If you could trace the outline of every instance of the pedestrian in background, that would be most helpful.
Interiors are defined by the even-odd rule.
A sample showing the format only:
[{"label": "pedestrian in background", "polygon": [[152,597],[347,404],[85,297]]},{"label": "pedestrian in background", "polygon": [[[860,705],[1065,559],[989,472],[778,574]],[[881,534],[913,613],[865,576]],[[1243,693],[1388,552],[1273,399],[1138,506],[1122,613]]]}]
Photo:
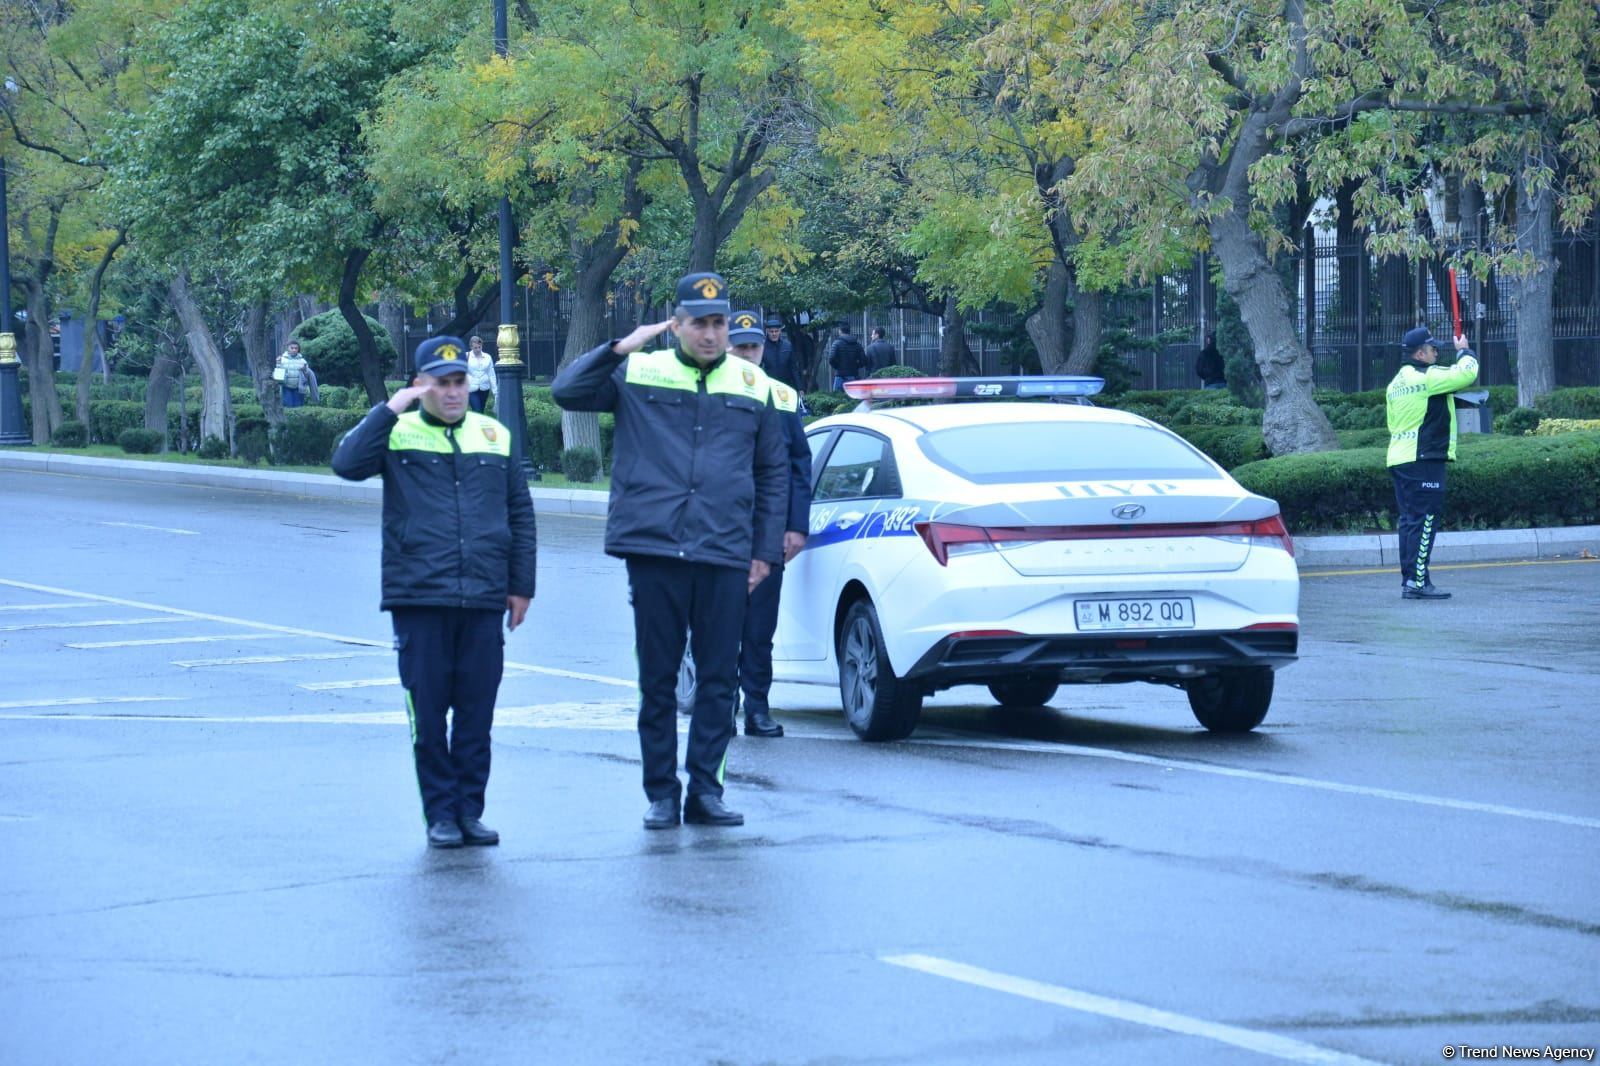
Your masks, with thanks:
[{"label": "pedestrian in background", "polygon": [[[641,702],[638,721],[644,788],[649,804],[643,823],[648,830],[668,829],[684,822],[727,826],[743,824],[743,817],[723,803],[725,754],[734,729],[730,706],[748,596],[782,560],[788,473],[781,422],[771,402],[772,384],[760,368],[727,353],[729,306],[725,281],[713,272],[686,275],[677,285],[675,316],[593,349],[560,371],[551,385],[555,401],[566,410],[615,412],[614,464],[604,550],[626,562],[634,616]],[[698,681],[687,746],[688,798],[682,801],[677,769],[676,684],[687,641],[691,641]],[[647,343],[666,330],[673,343],[666,349],[644,352]]]},{"label": "pedestrian in background", "polygon": [[804,391],[801,387],[798,368],[792,342],[784,333],[782,318],[776,315],[768,315],[765,320],[763,355],[759,363],[767,375],[800,392]]},{"label": "pedestrian in background", "polygon": [[1452,595],[1434,587],[1428,569],[1445,500],[1446,464],[1457,459],[1457,421],[1452,394],[1475,383],[1479,365],[1464,336],[1455,336],[1456,363],[1449,367],[1437,365],[1439,343],[1425,326],[1408,331],[1402,339],[1404,362],[1387,389],[1387,425],[1391,436],[1386,460],[1394,484],[1398,511],[1398,534],[1403,599],[1441,600]]},{"label": "pedestrian in background", "polygon": [[280,385],[281,404],[285,408],[296,408],[305,405],[308,391],[308,363],[302,355],[298,341],[290,340],[284,352],[277,357],[273,377]]},{"label": "pedestrian in background", "polygon": [[471,410],[480,413],[485,411],[488,399],[491,395],[495,397],[498,414],[497,376],[494,369],[494,360],[483,348],[482,337],[474,335],[469,340],[470,349],[467,358],[468,399]]},{"label": "pedestrian in background", "polygon": [[844,322],[839,326],[840,334],[830,346],[826,359],[833,370],[832,392],[841,391],[845,382],[861,377],[866,364],[866,354],[859,341],[852,335],[850,323]]},{"label": "pedestrian in background", "polygon": [[[771,399],[783,425],[788,457],[787,521],[783,537],[783,560],[773,567],[771,575],[749,593],[738,661],[737,682],[742,698],[746,736],[783,737],[784,729],[770,715],[769,694],[772,682],[772,653],[785,567],[804,548],[809,528],[812,468],[811,453],[799,411],[799,395],[787,384],[773,381]],[[735,313],[729,332],[730,352],[764,368],[764,340],[753,311]]]},{"label": "pedestrian in background", "polygon": [[865,350],[866,362],[866,373],[870,376],[889,366],[898,364],[898,357],[894,345],[887,341],[884,327],[878,326],[871,331],[871,341]]},{"label": "pedestrian in background", "polygon": [[[495,702],[503,671],[502,615],[512,632],[523,622],[535,591],[536,531],[532,502],[521,465],[511,453],[511,433],[494,419],[468,410],[467,363],[461,340],[444,335],[426,341],[416,349],[417,377],[385,403],[377,405],[340,442],[331,461],[335,472],[349,481],[383,474],[382,609],[391,613],[429,847],[498,844],[500,835],[482,822],[491,759],[490,740]],[[422,410],[406,412],[418,400]]]},{"label": "pedestrian in background", "polygon": [[1205,343],[1197,357],[1194,368],[1201,382],[1202,390],[1227,389],[1224,359],[1218,349],[1215,332],[1210,332],[1205,335]]}]

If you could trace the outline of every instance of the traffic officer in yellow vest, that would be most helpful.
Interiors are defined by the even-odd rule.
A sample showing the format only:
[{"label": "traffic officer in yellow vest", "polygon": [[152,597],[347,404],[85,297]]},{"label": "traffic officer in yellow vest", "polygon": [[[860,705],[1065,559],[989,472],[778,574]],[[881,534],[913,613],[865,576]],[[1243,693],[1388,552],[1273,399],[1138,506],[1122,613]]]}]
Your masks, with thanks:
[{"label": "traffic officer in yellow vest", "polygon": [[1438,532],[1446,488],[1446,463],[1457,458],[1457,423],[1452,394],[1473,384],[1478,374],[1478,363],[1463,335],[1453,338],[1457,357],[1454,366],[1437,366],[1439,343],[1424,326],[1406,332],[1402,341],[1403,359],[1401,368],[1387,388],[1387,423],[1390,434],[1387,462],[1395,488],[1398,511],[1398,536],[1403,599],[1443,600],[1451,595],[1436,588],[1430,580],[1429,563]]},{"label": "traffic officer in yellow vest", "polygon": [[[503,668],[502,612],[511,631],[522,624],[535,590],[536,535],[534,511],[523,470],[511,452],[511,433],[495,419],[468,410],[467,347],[459,338],[444,336],[425,341],[416,351],[417,377],[385,404],[376,405],[340,442],[331,461],[334,472],[352,481],[383,474],[382,609],[391,612],[429,847],[498,844],[499,834],[483,824],[493,712]],[[405,413],[419,399],[421,411]]]},{"label": "traffic officer in yellow vest", "polygon": [[[742,695],[746,736],[782,737],[784,728],[771,717],[768,697],[772,681],[772,652],[785,566],[804,548],[809,528],[812,471],[811,454],[799,412],[799,397],[794,388],[772,377],[772,404],[779,410],[787,447],[789,477],[785,531],[783,535],[783,561],[750,593],[738,662],[738,687]],[[766,341],[760,316],[749,310],[734,313],[729,330],[729,343],[732,354],[762,367]]]},{"label": "traffic officer in yellow vest", "polygon": [[[727,353],[729,303],[724,279],[713,273],[694,273],[679,280],[673,319],[640,327],[579,357],[556,376],[551,391],[565,410],[615,411],[614,457],[605,551],[626,561],[635,622],[641,704],[638,717],[648,829],[666,829],[685,822],[726,826],[744,823],[722,800],[725,753],[734,729],[730,709],[747,597],[782,559],[788,477],[783,431],[765,373],[751,363]],[[677,768],[675,685],[687,640],[691,641],[698,679],[686,756],[689,795],[682,801]],[[663,351],[641,350],[665,329],[675,342]]]}]

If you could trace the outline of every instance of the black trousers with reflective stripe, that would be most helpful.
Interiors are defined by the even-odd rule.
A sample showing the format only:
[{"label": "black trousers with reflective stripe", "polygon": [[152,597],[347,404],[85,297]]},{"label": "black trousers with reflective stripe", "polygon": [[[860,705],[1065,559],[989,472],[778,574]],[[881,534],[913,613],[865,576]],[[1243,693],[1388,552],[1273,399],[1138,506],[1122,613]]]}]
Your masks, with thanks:
[{"label": "black trousers with reflective stripe", "polygon": [[1429,563],[1439,530],[1445,496],[1446,462],[1442,460],[1424,460],[1392,466],[1390,470],[1395,489],[1398,512],[1399,559],[1402,579],[1421,585],[1429,582]]},{"label": "black trousers with reflective stripe", "polygon": [[644,790],[650,801],[679,797],[682,789],[677,774],[676,685],[686,643],[691,640],[698,681],[685,758],[689,793],[721,796],[724,757],[733,733],[731,708],[747,595],[747,570],[647,556],[630,556],[627,565],[635,624],[641,698],[638,718]]},{"label": "black trousers with reflective stripe", "polygon": [[495,701],[503,670],[503,612],[495,610],[424,607],[393,609],[392,615],[401,680],[406,692],[417,778],[425,817],[430,822],[482,816],[490,767],[490,739]]},{"label": "black trousers with reflective stripe", "polygon": [[737,687],[743,692],[743,704],[747,717],[751,710],[762,712],[769,710],[768,698],[773,676],[772,660],[773,640],[777,624],[784,569],[779,565],[773,567],[770,575],[749,594],[738,663]]}]

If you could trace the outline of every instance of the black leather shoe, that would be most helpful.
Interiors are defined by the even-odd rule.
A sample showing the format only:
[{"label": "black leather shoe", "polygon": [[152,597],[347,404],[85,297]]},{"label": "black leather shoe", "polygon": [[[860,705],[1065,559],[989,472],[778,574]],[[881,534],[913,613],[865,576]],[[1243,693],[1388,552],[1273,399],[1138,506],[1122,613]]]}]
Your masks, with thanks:
[{"label": "black leather shoe", "polygon": [[492,846],[500,844],[500,837],[498,832],[488,827],[478,818],[460,818],[458,824],[464,843],[471,846]]},{"label": "black leather shoe", "polygon": [[432,848],[460,848],[465,842],[461,829],[454,820],[441,820],[430,823],[427,834],[428,846]]},{"label": "black leather shoe", "polygon": [[772,718],[769,712],[765,710],[754,710],[746,709],[744,733],[749,736],[770,737],[780,737],[784,735],[784,728]]},{"label": "black leather shoe", "polygon": [[687,824],[698,824],[718,826],[738,826],[744,824],[744,816],[726,807],[720,797],[707,794],[693,794],[688,797],[683,810],[683,821]]},{"label": "black leather shoe", "polygon": [[1413,582],[1404,583],[1402,589],[1402,597],[1406,599],[1429,600],[1440,600],[1449,599],[1452,594],[1438,589],[1429,581],[1419,586]]},{"label": "black leather shoe", "polygon": [[680,823],[680,801],[674,797],[652,801],[643,819],[644,828],[651,830],[659,830],[677,827]]}]

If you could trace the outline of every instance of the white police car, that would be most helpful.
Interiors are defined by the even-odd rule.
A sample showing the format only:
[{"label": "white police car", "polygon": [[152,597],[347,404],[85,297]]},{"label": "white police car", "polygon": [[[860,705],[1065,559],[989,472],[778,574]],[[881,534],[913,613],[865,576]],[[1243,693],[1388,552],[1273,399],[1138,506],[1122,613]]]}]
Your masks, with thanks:
[{"label": "white police car", "polygon": [[[810,425],[814,494],[808,543],[786,572],[774,652],[776,681],[839,684],[844,713],[855,733],[867,740],[898,739],[914,731],[925,695],[958,685],[983,684],[1003,706],[1037,706],[1051,700],[1061,683],[1148,682],[1183,687],[1198,722],[1216,732],[1248,731],[1264,720],[1276,670],[1297,658],[1299,581],[1291,541],[1274,501],[1249,493],[1209,458],[1171,431],[1135,415],[1086,404],[1103,383],[1097,378],[1024,377],[971,379],[895,378],[849,382],[846,393],[869,403]],[[869,409],[873,399],[990,397],[998,400]],[[1015,402],[1038,395],[1080,400],[1073,403]]]}]

